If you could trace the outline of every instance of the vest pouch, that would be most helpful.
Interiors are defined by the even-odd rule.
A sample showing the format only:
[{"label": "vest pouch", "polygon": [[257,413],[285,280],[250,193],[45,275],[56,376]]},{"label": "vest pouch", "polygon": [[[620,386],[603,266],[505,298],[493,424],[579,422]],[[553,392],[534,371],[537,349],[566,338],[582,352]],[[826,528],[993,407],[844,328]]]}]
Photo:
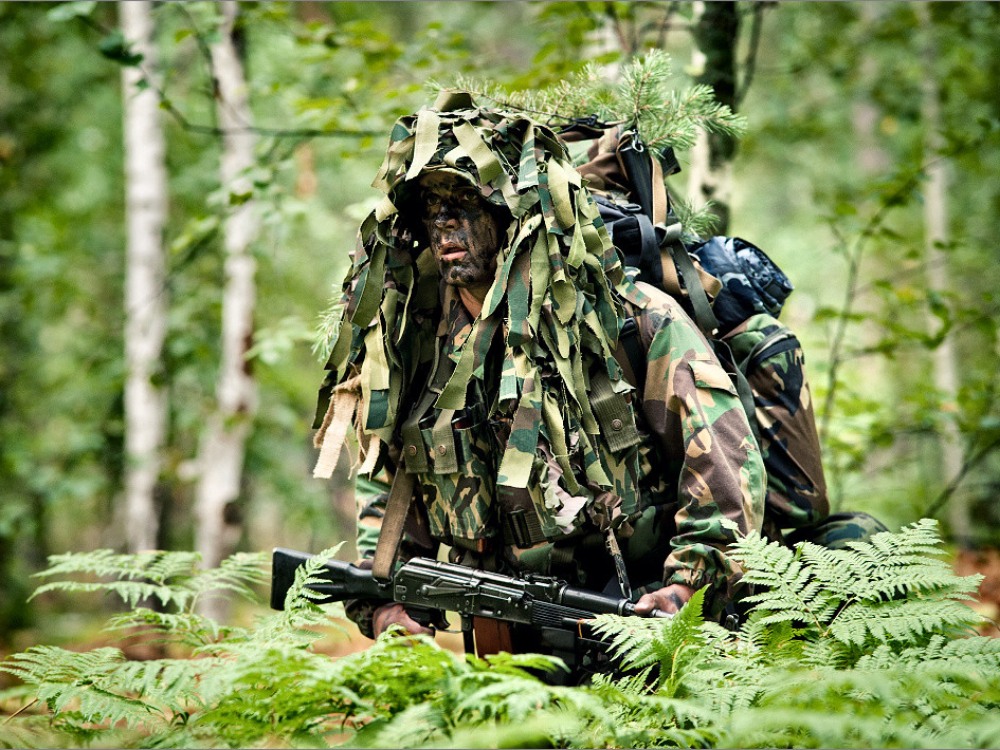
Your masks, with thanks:
[{"label": "vest pouch", "polygon": [[475,547],[475,541],[496,535],[494,522],[495,470],[488,425],[481,409],[471,408],[457,412],[453,410],[436,410],[424,417],[419,423],[421,439],[429,470],[419,474],[425,504],[427,508],[430,532],[436,539],[449,544],[459,541]]},{"label": "vest pouch", "polygon": [[601,439],[607,449],[600,451],[601,464],[612,485],[612,492],[622,501],[617,507],[615,515],[622,514],[628,518],[640,512],[640,498],[638,489],[640,448],[643,444],[643,439],[638,429],[635,410],[630,398],[623,393],[615,392],[607,376],[601,373],[591,378],[591,404],[601,431]]}]

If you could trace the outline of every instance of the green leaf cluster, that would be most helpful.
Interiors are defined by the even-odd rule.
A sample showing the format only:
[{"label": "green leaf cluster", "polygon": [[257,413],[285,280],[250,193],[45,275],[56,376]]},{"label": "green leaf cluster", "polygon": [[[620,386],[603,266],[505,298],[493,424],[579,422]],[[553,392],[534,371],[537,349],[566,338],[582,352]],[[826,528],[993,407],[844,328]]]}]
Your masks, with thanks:
[{"label": "green leaf cluster", "polygon": [[680,90],[671,83],[673,75],[671,58],[666,52],[654,49],[624,65],[616,82],[609,81],[593,62],[551,87],[512,91],[468,77],[459,77],[458,86],[477,92],[506,106],[526,110],[543,119],[566,120],[594,115],[603,122],[622,124],[639,132],[646,146],[661,153],[667,148],[687,149],[694,145],[697,134],[702,131],[739,137],[746,129],[746,119],[716,100],[712,87],[698,84]]}]

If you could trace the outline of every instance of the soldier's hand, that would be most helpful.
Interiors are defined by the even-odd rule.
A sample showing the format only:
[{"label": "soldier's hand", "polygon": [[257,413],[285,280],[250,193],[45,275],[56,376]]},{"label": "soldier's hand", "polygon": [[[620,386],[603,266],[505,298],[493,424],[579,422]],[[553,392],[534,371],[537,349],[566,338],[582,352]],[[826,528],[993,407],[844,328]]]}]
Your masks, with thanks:
[{"label": "soldier's hand", "polygon": [[691,587],[680,584],[672,584],[663,588],[644,595],[635,603],[635,615],[648,616],[654,609],[658,609],[668,614],[676,614],[695,592]]},{"label": "soldier's hand", "polygon": [[373,614],[373,629],[376,637],[382,634],[390,625],[395,624],[400,626],[410,634],[424,634],[432,636],[436,633],[433,628],[426,627],[413,620],[406,611],[403,605],[397,602],[393,602],[377,608]]}]

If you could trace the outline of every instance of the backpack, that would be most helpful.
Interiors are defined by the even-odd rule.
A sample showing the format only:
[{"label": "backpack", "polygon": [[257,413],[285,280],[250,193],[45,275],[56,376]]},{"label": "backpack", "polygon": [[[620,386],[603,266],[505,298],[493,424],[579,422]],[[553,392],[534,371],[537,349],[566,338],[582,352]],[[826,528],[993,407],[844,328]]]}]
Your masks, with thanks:
[{"label": "backpack", "polygon": [[[682,236],[682,227],[671,206],[664,178],[681,170],[671,148],[658,159],[643,144],[636,131],[605,126],[590,118],[574,121],[559,135],[568,143],[592,140],[585,161],[576,167],[587,182],[610,237],[622,255],[630,277],[658,288],[677,298],[710,343],[734,384],[756,438],[764,449],[757,407],[789,394],[755,392],[747,379],[763,362],[801,346],[789,328],[774,323],[794,286],[780,268],[757,246],[741,238],[718,236],[692,242]],[[819,447],[770,442],[771,449],[763,453],[768,482],[768,514],[778,527],[800,527],[816,521],[826,500],[820,463],[814,489],[823,497],[822,502],[800,502],[798,507],[782,498],[790,495],[790,465],[798,462],[797,451],[809,451],[816,462]],[[618,358],[633,385],[641,392],[645,384],[646,356],[634,317],[625,319],[619,338]],[[779,388],[773,379],[768,379],[766,388]]]}]

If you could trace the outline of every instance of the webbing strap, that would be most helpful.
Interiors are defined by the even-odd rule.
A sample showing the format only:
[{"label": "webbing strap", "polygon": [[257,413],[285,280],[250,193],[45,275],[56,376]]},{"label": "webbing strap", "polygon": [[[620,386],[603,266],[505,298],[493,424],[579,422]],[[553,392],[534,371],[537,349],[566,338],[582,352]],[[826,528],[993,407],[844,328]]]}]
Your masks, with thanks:
[{"label": "webbing strap", "polygon": [[[429,410],[454,367],[452,360],[439,349],[438,358],[433,376],[414,412],[404,423],[402,430],[404,447],[402,461],[397,466],[383,518],[375,553],[372,571],[375,578],[385,580],[390,577],[401,540],[405,523],[413,498],[416,472],[427,471],[427,460],[419,424],[425,413]],[[454,453],[453,440],[450,447]],[[450,417],[447,421],[450,429]]]},{"label": "webbing strap", "polygon": [[652,220],[654,216],[654,203],[652,169],[650,156],[637,132],[633,130],[623,134],[619,148],[618,153],[635,194],[635,201],[641,206],[644,213]]},{"label": "webbing strap", "polygon": [[415,476],[407,472],[400,465],[395,473],[381,527],[373,561],[372,572],[373,577],[380,580],[388,580],[391,576],[397,552],[401,541],[406,518],[412,501]]},{"label": "webbing strap", "polygon": [[739,370],[745,374],[749,374],[751,370],[757,367],[761,361],[782,352],[797,348],[800,344],[796,336],[788,329],[779,329],[764,338],[754,346],[748,354],[738,364]]},{"label": "webbing strap", "polygon": [[644,392],[647,364],[635,317],[627,317],[619,335],[615,358],[623,369],[626,379],[638,392],[641,396]]},{"label": "webbing strap", "polygon": [[403,424],[401,431],[404,447],[403,458],[406,472],[425,472],[428,468],[426,453],[424,449],[420,426],[420,422],[433,405],[454,369],[454,361],[438,347],[436,351],[437,361],[434,366],[434,375],[430,380],[416,407]]},{"label": "webbing strap", "polygon": [[528,490],[523,488],[511,488],[501,486],[498,491],[501,495],[502,507],[507,511],[502,514],[501,521],[502,532],[505,544],[511,545],[523,549],[529,548],[547,540],[537,513],[535,509]]},{"label": "webbing strap", "polygon": [[713,344],[717,355],[730,375],[736,389],[738,397],[745,412],[753,434],[759,445],[760,441],[759,427],[756,417],[756,406],[752,390],[742,369],[735,363],[731,350],[726,342],[720,339],[714,339]]},{"label": "webbing strap", "polygon": [[691,303],[694,318],[699,327],[709,337],[713,336],[719,325],[697,271],[687,251],[681,242],[673,242],[668,245],[668,250],[683,280],[688,298]]}]

